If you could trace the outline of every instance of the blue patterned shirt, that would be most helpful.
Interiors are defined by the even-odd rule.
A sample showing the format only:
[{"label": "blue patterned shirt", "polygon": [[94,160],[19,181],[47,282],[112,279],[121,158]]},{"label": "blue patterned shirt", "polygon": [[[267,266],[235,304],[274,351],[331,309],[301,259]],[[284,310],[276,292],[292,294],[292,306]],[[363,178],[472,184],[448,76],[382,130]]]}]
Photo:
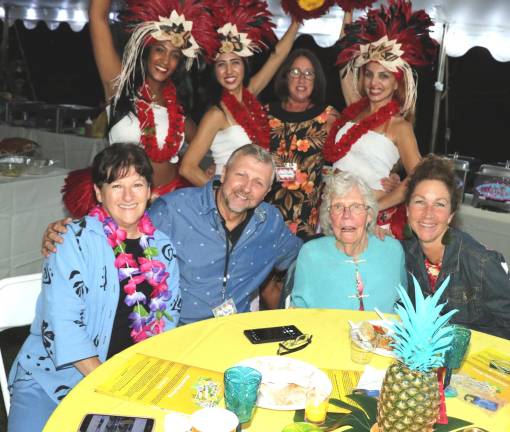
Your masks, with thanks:
[{"label": "blue patterned shirt", "polygon": [[[73,364],[78,361],[96,356],[103,362],[107,355],[113,323],[120,293],[118,271],[114,264],[115,256],[105,236],[102,223],[95,218],[88,216],[69,225],[62,244],[56,244],[57,252],[46,259],[43,265],[42,291],[37,301],[35,317],[28,337],[13,364],[9,377],[10,385],[16,380],[34,379],[55,403],[59,402],[84,377]],[[169,274],[167,281],[170,297],[166,302],[166,311],[172,320],[165,319],[165,331],[175,327],[179,319],[180,295],[179,284],[179,271],[170,241],[162,232],[155,230],[154,243],[159,252],[156,258],[164,263]]]},{"label": "blue patterned shirt", "polygon": [[[181,189],[161,197],[150,207],[150,214],[155,226],[170,237],[175,247],[180,273],[180,284],[182,296],[181,323],[188,323],[212,317],[212,309],[220,305],[225,299],[233,298],[238,312],[245,312],[249,310],[249,301],[274,267],[280,270],[287,269],[299,252],[302,242],[289,231],[279,211],[271,205],[263,202],[256,207],[251,218],[227,259],[226,233],[216,206],[215,197],[211,182],[202,187]],[[224,274],[226,278],[226,286],[223,290]]]}]

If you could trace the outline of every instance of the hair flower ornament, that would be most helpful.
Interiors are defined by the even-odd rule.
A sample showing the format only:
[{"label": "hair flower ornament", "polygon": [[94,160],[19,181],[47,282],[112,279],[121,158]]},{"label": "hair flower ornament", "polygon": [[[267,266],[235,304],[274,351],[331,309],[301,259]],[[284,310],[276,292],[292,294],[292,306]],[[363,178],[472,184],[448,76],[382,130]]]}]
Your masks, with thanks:
[{"label": "hair flower ornament", "polygon": [[360,45],[360,55],[354,60],[354,67],[359,68],[369,62],[373,61],[378,63],[385,67],[392,72],[396,73],[400,69],[404,69],[409,66],[406,64],[402,58],[404,52],[401,48],[401,44],[396,40],[389,40],[387,35],[386,35],[376,41],[368,44]]},{"label": "hair flower ornament", "polygon": [[191,32],[193,27],[193,22],[186,20],[183,14],[179,15],[174,9],[168,18],[160,16],[159,21],[154,24],[159,29],[151,33],[151,37],[159,41],[163,41],[168,40],[177,48],[181,49],[182,54],[187,57],[193,59],[198,55],[200,48],[193,36]]},{"label": "hair flower ornament", "polygon": [[216,55],[234,53],[242,57],[248,57],[272,44],[277,39],[272,29],[276,26],[270,21],[272,16],[268,9],[267,1],[261,0],[211,0],[208,5],[212,10],[220,46]]},{"label": "hair flower ornament", "polygon": [[220,45],[219,52],[220,54],[233,52],[242,57],[247,57],[252,55],[257,48],[248,37],[247,33],[239,33],[235,24],[227,23],[217,30],[220,37]]},{"label": "hair flower ornament", "polygon": [[130,91],[135,73],[136,68],[140,67],[143,71],[143,57],[141,53],[149,46],[158,41],[170,41],[172,45],[180,50],[185,59],[186,68],[190,69],[193,63],[202,57],[210,61],[217,49],[218,40],[209,6],[205,8],[201,0],[127,0],[127,8],[121,13],[121,18],[126,28],[131,34],[124,50],[121,73],[116,79],[117,90],[114,99],[114,105],[122,93]]},{"label": "hair flower ornament", "polygon": [[389,4],[368,11],[366,16],[345,27],[345,34],[339,42],[338,47],[340,53],[337,59],[337,64],[345,67],[345,72],[352,72],[354,88],[358,89],[361,67],[372,61],[379,63],[394,73],[402,74],[403,84],[405,95],[401,108],[402,116],[414,112],[416,100],[416,82],[412,68],[426,66],[434,62],[437,51],[437,42],[430,37],[430,28],[433,23],[429,15],[423,10],[413,11],[411,3],[406,0],[389,0]]}]

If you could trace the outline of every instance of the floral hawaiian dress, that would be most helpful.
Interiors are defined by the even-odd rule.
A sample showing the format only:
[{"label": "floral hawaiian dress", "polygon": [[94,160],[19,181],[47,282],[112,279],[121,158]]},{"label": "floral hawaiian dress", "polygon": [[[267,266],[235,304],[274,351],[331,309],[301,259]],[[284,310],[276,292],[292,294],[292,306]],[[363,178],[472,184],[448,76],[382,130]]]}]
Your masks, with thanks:
[{"label": "floral hawaiian dress", "polygon": [[327,137],[327,120],[334,108],[330,106],[322,106],[314,107],[302,112],[290,112],[283,109],[280,103],[269,104],[270,146],[277,167],[286,165],[296,167],[294,181],[274,181],[272,189],[268,195],[267,201],[279,208],[290,230],[301,238],[305,240],[313,236],[316,232],[318,221],[318,209],[321,190],[323,158],[322,149]]}]

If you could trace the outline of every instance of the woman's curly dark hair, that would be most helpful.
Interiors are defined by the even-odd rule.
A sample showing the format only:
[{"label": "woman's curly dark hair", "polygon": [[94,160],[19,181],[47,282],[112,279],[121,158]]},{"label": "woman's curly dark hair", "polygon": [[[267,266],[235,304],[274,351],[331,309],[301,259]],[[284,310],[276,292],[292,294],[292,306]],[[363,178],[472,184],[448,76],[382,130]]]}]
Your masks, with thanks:
[{"label": "woman's curly dark hair", "polygon": [[421,162],[416,167],[410,178],[406,191],[405,200],[405,204],[409,205],[412,196],[418,184],[423,181],[428,180],[434,180],[441,181],[446,187],[449,193],[450,197],[451,213],[455,212],[458,208],[461,202],[459,183],[451,162],[434,154],[430,154],[423,158]]}]

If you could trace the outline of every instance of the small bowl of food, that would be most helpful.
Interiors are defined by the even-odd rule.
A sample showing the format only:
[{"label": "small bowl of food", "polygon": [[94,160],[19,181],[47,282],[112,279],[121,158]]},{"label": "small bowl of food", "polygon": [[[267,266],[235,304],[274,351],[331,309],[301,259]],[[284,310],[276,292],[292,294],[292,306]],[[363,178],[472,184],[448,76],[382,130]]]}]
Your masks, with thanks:
[{"label": "small bowl of food", "polygon": [[52,171],[55,167],[58,161],[50,159],[31,159],[28,165],[27,173],[34,175],[43,175],[48,173]]},{"label": "small bowl of food", "polygon": [[393,329],[388,321],[378,320],[372,320],[368,321],[364,321],[356,324],[355,330],[359,333],[361,339],[366,342],[371,344],[376,354],[389,357],[394,357],[392,344],[393,342]]},{"label": "small bowl of food", "polygon": [[30,159],[24,156],[9,156],[0,158],[0,175],[10,177],[18,177],[22,174],[28,170]]}]

